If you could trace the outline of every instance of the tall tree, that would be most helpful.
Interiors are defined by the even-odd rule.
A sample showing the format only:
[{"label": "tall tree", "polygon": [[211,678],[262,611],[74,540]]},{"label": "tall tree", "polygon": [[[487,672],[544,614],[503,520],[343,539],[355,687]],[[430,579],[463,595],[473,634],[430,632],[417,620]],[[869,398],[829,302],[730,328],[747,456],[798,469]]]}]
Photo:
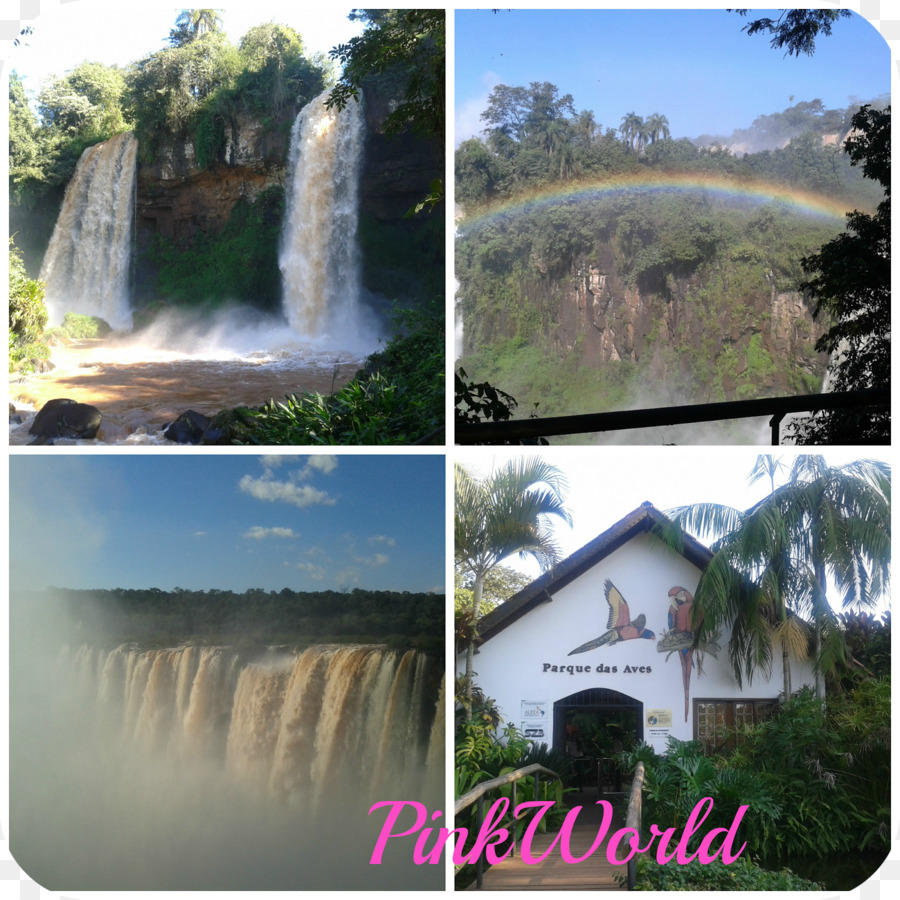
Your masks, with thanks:
[{"label": "tall tree", "polygon": [[[810,634],[815,636],[814,660],[817,676],[838,667],[845,659],[843,639],[836,612],[828,598],[828,584],[834,584],[841,593],[839,605],[844,609],[871,606],[888,590],[890,555],[890,470],[887,464],[865,460],[830,468],[821,456],[800,456],[794,461],[786,483],[775,487],[777,464],[767,457],[759,458],[750,479],[770,478],[770,493],[746,512],[708,502],[671,511],[674,528],[661,530],[660,535],[670,546],[680,547],[682,528],[703,539],[714,535],[713,558],[701,576],[695,596],[695,633],[698,646],[722,628],[732,628],[729,653],[737,681],[751,680],[758,670],[770,671],[774,646],[780,645],[785,655],[803,658]],[[789,676],[785,677],[785,692],[790,692]]]},{"label": "tall tree", "polygon": [[596,121],[593,112],[589,110],[579,111],[576,126],[576,132],[580,138],[583,138],[587,150],[591,149],[593,142],[594,136],[600,132],[600,127]]},{"label": "tall tree", "polygon": [[[560,551],[548,525],[555,519],[571,525],[571,517],[563,504],[567,484],[564,476],[558,469],[537,456],[511,461],[482,479],[477,479],[464,467],[457,463],[455,471],[455,554],[457,566],[472,579],[472,619],[476,625],[480,616],[481,600],[486,576],[502,561],[514,554],[535,559],[544,572],[559,559]],[[467,642],[465,679],[467,716],[471,714],[472,681],[475,638],[473,634]]]},{"label": "tall tree", "polygon": [[222,23],[221,10],[217,9],[183,9],[177,18],[175,27],[170,31],[169,42],[172,47],[180,47],[208,33],[221,32]]},{"label": "tall tree", "polygon": [[620,129],[623,138],[629,146],[632,151],[636,150],[640,154],[640,148],[641,136],[645,128],[643,119],[632,111],[622,117]]},{"label": "tall tree", "polygon": [[659,113],[654,113],[646,119],[646,127],[650,144],[654,143],[660,139],[668,139],[670,136],[670,132],[668,120],[666,116]]},{"label": "tall tree", "polygon": [[[854,165],[861,165],[865,177],[880,183],[885,195],[873,216],[857,210],[847,215],[847,230],[801,262],[805,273],[812,276],[799,287],[816,301],[814,317],[825,311],[833,324],[816,344],[816,350],[831,353],[829,376],[831,390],[840,391],[890,386],[891,335],[891,272],[890,155],[891,111],[862,107],[852,120],[854,130],[844,145]],[[798,443],[890,443],[890,407],[850,411],[827,411],[800,422],[796,430]]]}]

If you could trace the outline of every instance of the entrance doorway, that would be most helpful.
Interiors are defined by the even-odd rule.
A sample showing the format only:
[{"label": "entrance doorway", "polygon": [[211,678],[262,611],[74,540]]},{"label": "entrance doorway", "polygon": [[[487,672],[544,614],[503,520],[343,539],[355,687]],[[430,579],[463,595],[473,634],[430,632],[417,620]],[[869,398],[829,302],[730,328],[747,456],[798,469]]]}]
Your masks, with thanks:
[{"label": "entrance doorway", "polygon": [[573,694],[554,703],[554,746],[572,759],[578,776],[579,788],[597,787],[601,796],[604,792],[622,790],[621,773],[612,761],[620,751],[632,749],[644,737],[643,706],[642,702],[617,691],[604,688],[592,688]]}]

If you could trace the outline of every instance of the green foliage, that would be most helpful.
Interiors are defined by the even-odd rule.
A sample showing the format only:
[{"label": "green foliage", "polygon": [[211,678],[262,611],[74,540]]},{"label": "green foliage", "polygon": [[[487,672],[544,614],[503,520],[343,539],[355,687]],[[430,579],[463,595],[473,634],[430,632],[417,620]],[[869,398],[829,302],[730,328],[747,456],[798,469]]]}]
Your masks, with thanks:
[{"label": "green foliage", "polygon": [[[545,744],[537,746],[525,738],[514,725],[509,724],[499,732],[499,722],[489,714],[479,715],[480,709],[476,709],[472,720],[460,719],[457,724],[455,752],[455,795],[457,799],[467,793],[479,784],[536,762],[565,777],[570,764],[561,753],[549,750]],[[534,800],[552,801],[553,805],[543,817],[538,827],[541,833],[560,827],[565,815],[563,782],[541,773],[539,780],[533,775],[517,780],[515,792],[517,804]],[[500,797],[509,798],[510,812],[497,824],[520,837],[533,817],[533,811],[514,820],[511,814],[513,790],[512,784],[505,784],[487,796],[486,803],[490,804]],[[456,817],[455,828],[467,828],[466,852],[470,849],[476,833],[476,807],[473,803]],[[474,866],[467,864],[457,871],[457,887],[464,887],[474,878]]]},{"label": "green foliage", "polygon": [[297,643],[305,644],[331,642],[390,643],[398,648],[414,646],[437,655],[443,655],[444,595],[435,593],[380,591],[358,588],[348,591],[267,591],[257,588],[241,592],[220,589],[198,590],[121,589],[108,590],[54,589],[82,640],[100,641],[114,645],[130,641],[169,643],[188,640],[231,644],[237,637],[250,644]]},{"label": "green foliage", "polygon": [[244,412],[238,427],[236,442],[251,444],[402,444],[443,440],[444,401],[444,361],[443,310],[435,306],[421,310],[405,310],[397,313],[397,322],[408,331],[390,340],[384,350],[370,356],[365,367],[351,383],[329,398],[316,393],[289,396],[283,401],[272,401],[263,408]]},{"label": "green foliage", "polygon": [[233,105],[242,108],[263,119],[273,116],[289,102],[296,102],[298,106],[318,95],[325,86],[326,73],[322,65],[305,57],[301,37],[292,27],[269,23],[250,29],[241,40],[240,51],[244,66],[227,98]]},{"label": "green foliage", "polygon": [[[699,743],[670,740],[665,756],[656,754],[646,744],[623,756],[624,765],[632,768],[640,759],[645,765],[643,821],[679,829],[700,798],[713,797],[714,805],[703,827],[729,827],[740,804],[750,806],[739,828],[738,846],[746,840],[749,856],[773,861],[808,855],[823,858],[838,854],[888,848],[890,797],[890,681],[888,677],[861,681],[847,693],[829,698],[826,708],[808,687],[777,708],[770,720],[737,730],[731,738],[736,747],[730,754],[704,757]],[[678,878],[673,871],[658,878]]]},{"label": "green foliage", "polygon": [[702,864],[698,859],[683,865],[674,860],[665,865],[659,865],[654,857],[645,854],[636,858],[636,891],[820,891],[825,889],[823,884],[804,879],[785,868],[777,872],[765,870],[746,856],[742,856],[727,866],[718,859],[708,864]]},{"label": "green foliage", "polygon": [[363,263],[362,280],[369,290],[394,298],[431,297],[442,296],[445,288],[444,273],[445,269],[444,224],[442,216],[423,214],[390,222],[382,221],[370,214],[362,214],[358,223],[358,239]]},{"label": "green foliage", "polygon": [[143,160],[148,162],[154,159],[161,140],[167,135],[184,136],[189,126],[206,105],[213,102],[218,92],[232,88],[241,69],[240,54],[222,33],[208,32],[194,40],[156,52],[135,63],[130,69],[124,99],[125,108],[134,122]]},{"label": "green foliage", "polygon": [[[518,571],[502,565],[497,565],[485,576],[482,592],[482,608],[484,612],[489,611],[515,594],[531,583],[532,579]],[[457,605],[471,605],[471,598],[473,579],[457,566],[456,577],[456,599]]]},{"label": "green foliage", "polygon": [[108,323],[98,317],[87,315],[82,315],[69,312],[65,314],[61,330],[67,337],[75,339],[98,338],[110,334],[112,330]]},{"label": "green foliage", "polygon": [[[776,19],[765,17],[751,21],[741,29],[749,35],[764,33],[772,35],[770,43],[774,49],[786,48],[786,55],[813,55],[815,50],[815,41],[819,34],[830,37],[833,24],[840,18],[849,18],[852,14],[846,9],[833,10],[823,9],[792,9],[781,11],[781,15]],[[738,8],[737,13],[745,16],[749,10]]]},{"label": "green foliage", "polygon": [[218,9],[184,9],[177,18],[175,27],[170,32],[169,41],[172,46],[178,47],[195,40],[204,34],[220,31],[222,22]]},{"label": "green foliage", "polygon": [[38,96],[38,109],[43,126],[67,137],[79,136],[89,139],[91,143],[98,143],[126,129],[127,125],[122,106],[122,101],[125,88],[125,72],[117,67],[91,62],[83,62],[66,75],[45,82]]},{"label": "green foliage", "polygon": [[39,342],[47,323],[48,315],[44,300],[44,286],[43,282],[28,278],[21,254],[11,237],[9,241],[9,367],[11,372],[30,359],[47,357],[49,353],[48,348]]},{"label": "green foliage", "polygon": [[408,128],[443,139],[445,118],[445,12],[441,9],[384,9],[380,10],[355,10],[350,17],[367,23],[362,34],[330,51],[330,56],[341,64],[343,70],[339,82],[332,91],[329,104],[341,109],[352,99],[356,99],[364,79],[374,75],[388,75],[398,79],[402,87],[402,98],[386,120],[384,126],[387,133],[396,134]]},{"label": "green foliage", "polygon": [[225,229],[218,235],[199,234],[190,245],[159,237],[149,250],[149,257],[156,274],[155,283],[144,289],[148,294],[187,306],[200,306],[211,302],[219,305],[239,299],[263,309],[279,309],[281,298],[281,274],[278,265],[278,252],[284,207],[284,189],[276,186],[263,191],[251,202],[241,199],[235,205]]},{"label": "green foliage", "polygon": [[[815,315],[825,312],[834,324],[816,345],[816,350],[832,353],[832,391],[889,386],[891,351],[890,317],[891,313],[890,107],[879,111],[864,105],[853,119],[856,135],[846,142],[853,165],[860,164],[866,177],[884,188],[884,197],[873,216],[857,211],[847,215],[847,230],[824,245],[818,252],[802,259],[802,267],[809,277],[800,288],[816,300]],[[821,413],[803,422],[796,430],[797,443],[890,443],[890,408],[861,409],[861,414],[853,415],[842,411]]]},{"label": "green foliage", "polygon": [[[533,83],[529,88],[500,85],[493,91],[484,114],[488,139],[464,141],[456,153],[456,197],[467,215],[459,222],[456,267],[466,346],[460,364],[489,384],[499,384],[526,409],[539,399],[542,415],[567,415],[643,405],[740,399],[819,389],[823,358],[817,355],[813,323],[801,315],[790,327],[798,353],[775,353],[781,322],[770,321],[772,311],[784,313],[781,293],[796,292],[804,276],[801,260],[835,236],[838,227],[776,202],[759,207],[737,196],[748,184],[760,181],[816,191],[856,208],[873,207],[881,197],[851,164],[851,157],[823,144],[822,135],[847,130],[852,115],[846,110],[827,110],[821,101],[800,101],[780,113],[760,117],[749,131],[783,148],[737,156],[720,148],[699,147],[666,136],[665,116],[626,114],[620,131],[601,134],[589,111],[579,111],[552,84]],[[665,186],[670,173],[699,184],[709,178],[735,186],[736,195]],[[605,273],[606,288],[582,302],[582,277],[589,266]],[[662,183],[651,188],[610,192],[615,177]],[[640,292],[640,313],[634,321],[622,312],[624,291]],[[577,178],[584,190],[560,200],[570,178]],[[564,153],[570,153],[574,174],[562,171]],[[508,200],[521,200],[513,214],[501,211]],[[613,335],[618,359],[608,360]],[[890,330],[881,322],[879,343]],[[554,199],[531,200],[545,191]]]}]

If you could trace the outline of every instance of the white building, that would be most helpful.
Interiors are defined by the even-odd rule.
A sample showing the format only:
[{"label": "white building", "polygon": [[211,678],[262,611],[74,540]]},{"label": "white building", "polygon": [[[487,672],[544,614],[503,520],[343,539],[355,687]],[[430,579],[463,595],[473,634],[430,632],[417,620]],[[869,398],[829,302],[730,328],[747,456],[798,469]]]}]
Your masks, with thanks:
[{"label": "white building", "polygon": [[[484,617],[480,625],[481,641],[474,660],[475,683],[496,702],[502,716],[535,740],[585,755],[607,755],[634,737],[663,752],[669,735],[682,740],[697,739],[715,746],[727,725],[757,721],[779,700],[783,684],[781,654],[775,652],[771,672],[758,672],[741,687],[733,674],[728,653],[728,633],[703,650],[691,650],[690,607],[702,569],[711,557],[709,549],[688,538],[681,554],[675,554],[648,532],[666,517],[646,502],[601,535]],[[793,689],[813,681],[811,663],[792,661]],[[615,745],[602,750],[581,744],[590,742],[590,733]]]}]

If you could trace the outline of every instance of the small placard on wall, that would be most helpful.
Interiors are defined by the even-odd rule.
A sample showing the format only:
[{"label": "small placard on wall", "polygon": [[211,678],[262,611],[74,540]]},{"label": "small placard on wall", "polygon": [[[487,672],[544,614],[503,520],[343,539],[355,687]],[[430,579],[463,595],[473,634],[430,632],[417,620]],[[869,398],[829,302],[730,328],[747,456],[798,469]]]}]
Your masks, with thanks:
[{"label": "small placard on wall", "polygon": [[549,737],[551,717],[549,713],[550,701],[521,701],[520,730],[526,738],[538,741],[548,741]]},{"label": "small placard on wall", "polygon": [[671,709],[648,709],[646,712],[646,727],[653,729],[670,729],[672,726],[672,713]]}]

